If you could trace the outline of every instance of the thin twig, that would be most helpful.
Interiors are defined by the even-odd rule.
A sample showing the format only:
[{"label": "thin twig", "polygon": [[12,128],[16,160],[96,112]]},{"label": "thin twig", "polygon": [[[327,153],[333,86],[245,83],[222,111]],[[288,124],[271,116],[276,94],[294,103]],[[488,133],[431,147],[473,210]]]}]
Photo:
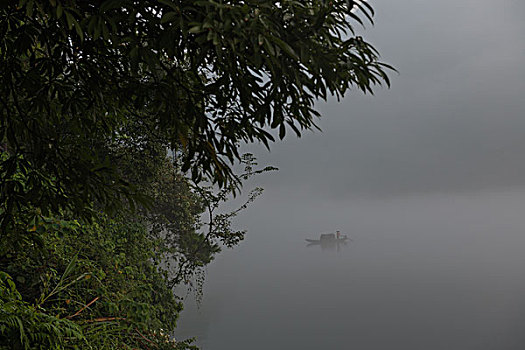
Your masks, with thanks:
[{"label": "thin twig", "polygon": [[70,319],[78,315],[82,312],[87,308],[97,301],[100,297],[98,296],[95,298],[90,302],[83,307],[74,314],[65,318]]},{"label": "thin twig", "polygon": [[97,318],[83,321],[86,323],[101,322],[105,322],[119,320],[126,320],[126,318],[118,317],[100,317],[102,318]]},{"label": "thin twig", "polygon": [[157,348],[156,344],[151,340],[145,337],[138,329],[139,328],[135,328],[135,330],[139,336],[140,336],[145,340],[152,344]]}]

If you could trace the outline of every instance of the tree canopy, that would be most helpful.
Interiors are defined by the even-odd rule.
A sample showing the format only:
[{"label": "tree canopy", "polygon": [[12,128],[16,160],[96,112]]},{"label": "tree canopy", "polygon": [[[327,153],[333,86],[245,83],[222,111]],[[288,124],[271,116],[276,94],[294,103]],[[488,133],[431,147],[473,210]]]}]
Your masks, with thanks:
[{"label": "tree canopy", "polygon": [[[8,184],[2,184],[2,195],[9,195],[13,201],[5,208],[8,214],[17,201],[32,201],[53,211],[66,206],[82,213],[86,203],[97,202],[109,208],[120,205],[122,197],[130,202],[141,201],[140,196],[114,169],[100,146],[126,137],[124,130],[131,119],[139,121],[135,125],[156,138],[164,145],[180,153],[183,171],[190,171],[193,180],[198,181],[205,176],[222,186],[236,181],[230,166],[240,157],[238,147],[243,142],[261,142],[268,146],[274,140],[273,129],[283,138],[289,128],[299,135],[305,129],[315,128],[314,100],[334,95],[341,98],[352,87],[370,93],[374,84],[389,83],[385,70],[389,67],[378,60],[378,54],[372,46],[354,33],[353,24],[361,22],[360,13],[371,19],[372,9],[367,3],[342,0],[281,1],[257,0],[228,1],[116,0],[99,1],[59,0],[40,1],[22,0],[0,3],[0,52],[1,140],[10,157],[2,166],[2,177],[10,177],[18,167],[40,169],[29,173],[34,187],[22,193]],[[51,179],[54,184],[45,190],[38,185]]]}]

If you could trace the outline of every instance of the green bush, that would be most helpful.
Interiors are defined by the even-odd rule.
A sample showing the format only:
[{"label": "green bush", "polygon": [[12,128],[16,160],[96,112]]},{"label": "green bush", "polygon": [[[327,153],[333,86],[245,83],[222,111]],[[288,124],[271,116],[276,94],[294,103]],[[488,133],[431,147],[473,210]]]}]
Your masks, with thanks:
[{"label": "green bush", "polygon": [[175,328],[177,318],[183,305],[174,295],[168,284],[168,278],[153,262],[155,247],[159,243],[150,238],[144,224],[127,218],[111,219],[100,213],[95,222],[85,225],[62,219],[40,217],[30,229],[36,235],[40,235],[40,247],[31,250],[32,243],[28,243],[26,249],[5,252],[1,260],[0,343],[22,349],[84,349],[146,348],[154,344],[158,348],[181,349],[190,348],[190,342],[172,342],[164,333]]}]

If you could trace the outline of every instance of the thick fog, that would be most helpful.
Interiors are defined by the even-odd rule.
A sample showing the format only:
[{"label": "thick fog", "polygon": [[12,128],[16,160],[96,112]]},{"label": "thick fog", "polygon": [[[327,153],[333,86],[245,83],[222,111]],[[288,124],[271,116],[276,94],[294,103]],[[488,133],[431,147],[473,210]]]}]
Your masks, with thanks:
[{"label": "thick fog", "polygon": [[[359,31],[379,49],[384,61],[395,66],[399,73],[392,73],[392,89],[378,88],[374,97],[354,92],[338,103],[334,100],[317,103],[323,117],[318,123],[323,132],[308,132],[298,140],[291,134],[268,153],[262,146],[245,147],[255,154],[262,165],[274,165],[281,170],[252,180],[246,187],[258,185],[266,188],[263,196],[238,217],[237,227],[249,229],[247,238],[239,247],[223,252],[208,270],[202,305],[198,309],[189,295],[176,337],[197,336],[204,350],[249,349],[466,350],[525,350],[525,343],[525,161],[525,2],[516,0],[413,1],[374,0],[375,25]],[[308,247],[305,240],[339,229],[353,239],[346,244]]]},{"label": "thick fog", "polygon": [[372,2],[376,10],[375,25],[362,32],[381,52],[383,60],[395,66],[400,74],[392,74],[392,89],[378,89],[375,96],[362,96],[357,91],[338,103],[332,100],[318,105],[324,117],[319,123],[323,133],[307,134],[297,141],[290,136],[286,141],[273,147],[270,156],[262,150],[256,152],[261,161],[274,164],[281,169],[280,175],[267,178],[268,188],[315,191],[321,196],[383,195],[413,192],[444,192],[467,191],[495,187],[519,186],[525,184],[525,163],[523,159],[525,124],[525,13],[525,3],[520,1],[376,1]]}]

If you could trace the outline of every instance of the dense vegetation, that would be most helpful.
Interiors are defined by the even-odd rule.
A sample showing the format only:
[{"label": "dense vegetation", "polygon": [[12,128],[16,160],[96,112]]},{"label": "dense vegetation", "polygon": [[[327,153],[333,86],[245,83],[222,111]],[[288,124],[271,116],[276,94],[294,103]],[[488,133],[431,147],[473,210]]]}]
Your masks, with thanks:
[{"label": "dense vegetation", "polygon": [[[299,136],[304,129],[315,128],[314,100],[332,95],[339,97],[354,86],[365,92],[388,79],[373,47],[353,34],[352,21],[362,22],[356,12],[369,17],[373,12],[367,3],[347,1],[255,1],[117,0],[92,1],[61,0],[0,2],[0,241],[0,348],[31,349],[91,348],[96,349],[132,348],[183,349],[192,347],[190,342],[170,340],[167,334],[174,329],[183,303],[173,293],[173,287],[186,283],[200,283],[199,274],[223,246],[234,247],[243,237],[244,232],[231,230],[230,222],[237,213],[217,214],[218,205],[238,190],[244,178],[255,173],[253,158],[239,154],[240,142],[272,143],[274,128],[282,139],[290,127]],[[244,164],[244,172],[238,175],[231,169],[236,164]],[[257,189],[247,198],[249,203],[261,191]],[[216,184],[216,190],[201,184]]]}]

